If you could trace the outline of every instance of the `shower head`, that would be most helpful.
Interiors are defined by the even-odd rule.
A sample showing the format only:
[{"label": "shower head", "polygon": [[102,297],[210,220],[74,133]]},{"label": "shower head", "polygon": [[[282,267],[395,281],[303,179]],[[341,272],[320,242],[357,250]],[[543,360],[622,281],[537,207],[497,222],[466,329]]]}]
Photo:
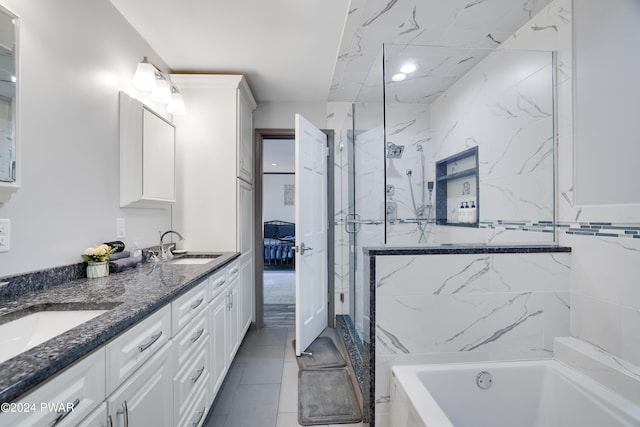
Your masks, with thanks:
[{"label": "shower head", "polygon": [[387,152],[386,157],[390,159],[397,159],[401,158],[404,150],[404,145],[397,145],[391,142],[388,142],[387,147]]}]

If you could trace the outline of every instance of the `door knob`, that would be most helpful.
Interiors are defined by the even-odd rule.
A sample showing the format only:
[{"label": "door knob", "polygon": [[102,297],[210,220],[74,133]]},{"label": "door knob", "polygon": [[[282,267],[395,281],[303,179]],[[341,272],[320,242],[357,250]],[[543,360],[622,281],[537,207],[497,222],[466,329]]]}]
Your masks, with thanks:
[{"label": "door knob", "polygon": [[297,245],[296,244],[295,251],[300,253],[302,256],[305,252],[306,251],[312,251],[313,249],[312,247],[306,246],[305,245],[302,241],[299,246]]}]

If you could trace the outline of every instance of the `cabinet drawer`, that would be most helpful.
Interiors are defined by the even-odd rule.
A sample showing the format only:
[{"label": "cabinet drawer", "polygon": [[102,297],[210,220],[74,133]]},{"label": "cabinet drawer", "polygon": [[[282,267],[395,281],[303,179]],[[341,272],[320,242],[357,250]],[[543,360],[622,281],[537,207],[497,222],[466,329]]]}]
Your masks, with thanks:
[{"label": "cabinet drawer", "polygon": [[194,395],[202,388],[206,389],[206,386],[210,379],[209,348],[209,337],[207,337],[190,360],[183,366],[174,379],[174,406],[176,421],[182,419],[187,410],[192,404]]},{"label": "cabinet drawer", "polygon": [[169,304],[144,319],[106,345],[107,369],[107,395],[111,393],[128,377],[170,339],[171,331],[171,310]]},{"label": "cabinet drawer", "polygon": [[209,310],[204,310],[184,328],[174,339],[174,350],[175,360],[174,367],[176,373],[183,366],[189,358],[194,353],[210,334],[210,329]]},{"label": "cabinet drawer", "polygon": [[239,260],[237,260],[232,263],[226,268],[228,271],[228,282],[230,283],[239,276],[240,272],[240,264]]},{"label": "cabinet drawer", "polygon": [[207,304],[208,289],[207,288],[207,279],[204,279],[192,289],[171,303],[172,311],[172,330],[174,336],[195,316],[205,308]]},{"label": "cabinet drawer", "polygon": [[206,418],[209,407],[211,406],[209,401],[210,399],[207,393],[207,387],[201,387],[195,394],[192,405],[187,410],[178,424],[179,427],[198,427],[202,426]]},{"label": "cabinet drawer", "polygon": [[23,427],[40,425],[44,426],[55,425],[56,427],[75,426],[92,412],[105,398],[105,349],[100,349],[76,363],[23,398],[11,405],[15,405],[15,412],[9,410],[0,413],[0,427]]},{"label": "cabinet drawer", "polygon": [[225,268],[212,275],[209,279],[209,300],[212,300],[223,291],[228,282],[227,268]]}]

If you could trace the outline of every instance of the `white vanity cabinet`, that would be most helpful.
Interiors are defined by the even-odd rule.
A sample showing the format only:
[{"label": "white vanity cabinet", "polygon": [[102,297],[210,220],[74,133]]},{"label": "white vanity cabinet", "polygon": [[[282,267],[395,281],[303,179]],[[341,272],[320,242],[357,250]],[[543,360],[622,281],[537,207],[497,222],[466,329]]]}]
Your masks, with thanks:
[{"label": "white vanity cabinet", "polygon": [[105,348],[100,348],[53,378],[18,401],[12,403],[8,409],[0,412],[0,427],[29,427],[37,425],[63,427],[76,425],[95,410],[105,398]]},{"label": "white vanity cabinet", "polygon": [[237,239],[238,243],[238,250],[241,254],[239,262],[239,293],[240,297],[238,304],[240,329],[243,334],[247,331],[253,318],[253,302],[255,253],[254,250],[254,220],[253,216],[254,208],[252,186],[238,179],[238,204],[239,220],[238,235]]},{"label": "white vanity cabinet", "polygon": [[143,426],[164,426],[169,427],[174,425],[173,410],[173,375],[171,351],[172,345],[170,340],[160,348],[113,393],[107,399],[108,415],[114,427]]},{"label": "white vanity cabinet", "polygon": [[107,363],[107,401],[108,415],[114,426],[144,425],[165,426],[173,426],[173,374],[174,370],[171,334],[171,304],[168,304],[150,315],[106,345]]},{"label": "white vanity cabinet", "polygon": [[191,290],[172,302],[172,318],[174,335],[173,339],[174,345],[173,391],[174,425],[187,425],[198,419],[196,426],[202,421],[210,405],[206,406],[202,412],[202,404],[194,404],[194,401],[201,402],[209,402],[211,373],[211,350],[210,346],[211,328],[210,313],[208,307],[210,291],[209,287],[210,277],[202,280]]},{"label": "white vanity cabinet", "polygon": [[241,302],[243,298],[240,283],[241,272],[240,267],[240,260],[236,260],[226,267],[223,275],[213,276],[210,281],[212,299],[209,310],[211,317],[211,385],[212,401],[220,388],[227,372],[238,350],[246,331],[242,326],[242,307]]},{"label": "white vanity cabinet", "polygon": [[225,377],[230,362],[228,359],[229,352],[228,351],[229,331],[228,322],[229,318],[228,311],[228,297],[226,290],[214,298],[210,304],[211,328],[210,353],[211,372],[210,391],[213,398],[216,395],[220,388]]},{"label": "white vanity cabinet", "polygon": [[175,127],[172,123],[147,107],[141,102],[131,97],[124,92],[120,92],[120,207],[165,207],[176,201],[176,192],[175,181],[176,172],[175,161],[176,137]]},{"label": "white vanity cabinet", "polygon": [[187,324],[192,319],[205,309],[207,304],[209,288],[208,287],[208,279],[205,278],[193,288],[172,302],[172,324],[173,336],[176,336]]},{"label": "white vanity cabinet", "polygon": [[239,291],[239,311],[244,314],[240,322],[240,330],[245,330],[252,317],[252,309],[245,308],[253,305],[254,236],[253,177],[253,130],[252,115],[256,104],[244,77],[240,75],[203,75],[175,74],[170,77],[184,97],[189,109],[188,116],[173,118],[177,128],[177,163],[179,182],[178,200],[173,210],[176,229],[180,230],[184,236],[183,248],[192,251],[240,251],[243,264],[242,292]]},{"label": "white vanity cabinet", "polygon": [[227,360],[232,361],[241,343],[243,334],[240,324],[240,302],[242,297],[240,292],[239,279],[239,272],[235,277],[229,279],[229,287],[227,292],[228,306],[228,337],[229,339],[227,348],[228,352]]},{"label": "white vanity cabinet", "polygon": [[246,90],[238,90],[237,113],[237,134],[237,177],[249,183],[253,183],[254,154],[253,145],[253,111],[256,107],[256,103],[247,86]]},{"label": "white vanity cabinet", "polygon": [[123,333],[107,344],[106,348],[107,362],[107,394],[111,394],[127,378],[159,349],[171,339],[171,306],[167,305],[150,315],[128,330]]},{"label": "white vanity cabinet", "polygon": [[[37,404],[37,411],[27,412],[0,412],[0,427],[51,425],[58,419],[56,426],[108,427],[145,426],[201,426],[221,386],[246,332],[248,311],[242,284],[242,259],[238,258],[203,279],[191,289],[137,323],[86,357],[65,370],[15,403],[15,405]],[[53,411],[42,411],[40,405],[52,403]],[[60,407],[60,403],[72,403],[73,407]]]}]

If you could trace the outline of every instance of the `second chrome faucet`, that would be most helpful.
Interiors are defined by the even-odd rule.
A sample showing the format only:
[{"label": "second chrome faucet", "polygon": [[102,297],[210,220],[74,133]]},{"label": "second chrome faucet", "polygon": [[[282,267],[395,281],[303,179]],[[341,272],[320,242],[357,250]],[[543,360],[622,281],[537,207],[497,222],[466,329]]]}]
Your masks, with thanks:
[{"label": "second chrome faucet", "polygon": [[160,260],[169,259],[173,258],[173,253],[172,255],[171,250],[167,250],[165,251],[163,243],[163,240],[166,235],[172,233],[178,236],[179,240],[183,240],[183,236],[178,232],[173,230],[170,230],[165,232],[159,231],[160,235],[159,250],[159,256],[158,256]]}]

